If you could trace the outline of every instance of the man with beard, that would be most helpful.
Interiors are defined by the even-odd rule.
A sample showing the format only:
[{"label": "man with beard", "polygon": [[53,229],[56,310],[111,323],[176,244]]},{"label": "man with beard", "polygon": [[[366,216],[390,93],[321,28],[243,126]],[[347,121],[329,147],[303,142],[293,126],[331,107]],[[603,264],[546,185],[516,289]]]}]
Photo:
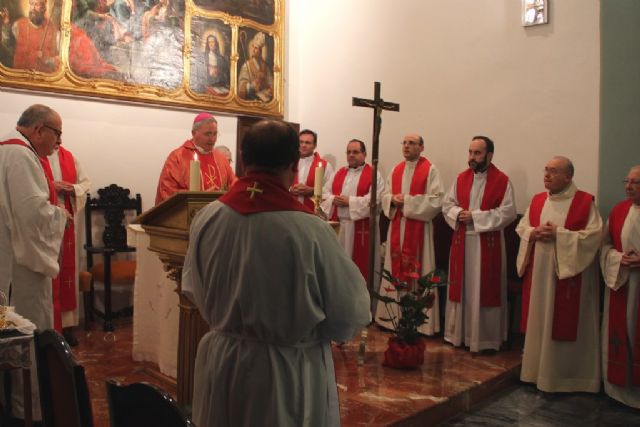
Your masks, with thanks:
[{"label": "man with beard", "polygon": [[[384,268],[392,272],[392,276],[412,284],[414,274],[423,275],[435,270],[435,255],[433,237],[433,219],[440,213],[444,191],[437,167],[420,154],[424,151],[424,140],[419,134],[407,134],[402,141],[402,153],[405,159],[395,167],[386,182],[381,203],[384,214],[391,220],[387,238]],[[440,331],[438,295],[436,289],[434,304],[427,312],[428,321],[418,329],[422,333],[430,336]],[[392,328],[392,323],[381,319],[400,315],[396,307],[391,305],[387,309],[384,304],[378,304],[375,321],[381,326],[388,329]],[[380,287],[380,294],[396,298],[396,291],[389,285]]]},{"label": "man with beard", "polygon": [[60,64],[58,56],[59,30],[57,26],[46,17],[47,5],[46,0],[29,0],[29,8],[28,17],[18,18],[11,27],[11,35],[9,31],[9,15],[6,7],[3,11],[2,41],[5,46],[14,45],[13,68],[17,69],[32,70],[49,73],[54,72],[59,69]]},{"label": "man with beard", "polygon": [[443,204],[444,218],[454,231],[450,251],[448,300],[445,316],[445,340],[455,346],[465,345],[473,352],[498,350],[507,337],[508,330],[506,258],[503,230],[517,218],[513,189],[507,176],[493,165],[494,143],[490,138],[483,136],[474,136],[471,142],[468,154],[468,169],[459,174],[456,181],[445,197]]}]

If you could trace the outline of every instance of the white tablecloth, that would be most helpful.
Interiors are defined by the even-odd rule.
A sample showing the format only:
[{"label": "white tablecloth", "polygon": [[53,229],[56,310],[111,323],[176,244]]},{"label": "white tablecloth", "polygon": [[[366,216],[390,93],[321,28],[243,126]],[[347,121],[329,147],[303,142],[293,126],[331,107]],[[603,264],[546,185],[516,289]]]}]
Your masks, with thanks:
[{"label": "white tablecloth", "polygon": [[163,374],[173,378],[177,378],[177,357],[179,322],[179,298],[175,291],[176,283],[168,279],[157,254],[148,250],[149,244],[149,235],[138,225],[129,225],[127,232],[128,245],[136,247],[136,270],[134,292],[133,337],[132,357],[136,361],[145,361],[156,363]]}]

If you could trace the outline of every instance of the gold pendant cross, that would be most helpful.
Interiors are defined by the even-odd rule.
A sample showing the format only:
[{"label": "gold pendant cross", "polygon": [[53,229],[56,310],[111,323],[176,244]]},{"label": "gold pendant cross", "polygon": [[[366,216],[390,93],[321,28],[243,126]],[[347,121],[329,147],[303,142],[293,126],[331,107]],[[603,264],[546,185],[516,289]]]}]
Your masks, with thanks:
[{"label": "gold pendant cross", "polygon": [[263,193],[263,190],[258,187],[258,183],[256,182],[254,182],[253,187],[248,187],[246,190],[246,191],[251,193],[250,195],[250,199],[252,199],[255,197],[256,193]]}]

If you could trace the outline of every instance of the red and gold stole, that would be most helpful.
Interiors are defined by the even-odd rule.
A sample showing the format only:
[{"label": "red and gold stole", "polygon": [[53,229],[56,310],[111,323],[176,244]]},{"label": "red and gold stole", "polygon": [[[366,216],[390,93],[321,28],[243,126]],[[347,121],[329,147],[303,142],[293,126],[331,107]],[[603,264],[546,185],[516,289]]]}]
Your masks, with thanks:
[{"label": "red and gold stole", "polygon": [[[492,231],[480,233],[481,259],[480,292],[480,307],[501,307],[501,288],[502,254],[501,231]],[[454,233],[451,244],[450,257],[449,300],[458,303],[462,301],[463,285],[464,281],[465,243],[466,224],[460,223]],[[508,177],[491,163],[487,171],[487,179],[482,198],[480,209],[484,211],[499,207],[504,197],[508,183]],[[456,196],[460,207],[465,210],[469,210],[470,194],[474,178],[474,170],[468,169],[458,175],[456,187]]]},{"label": "red and gold stole", "polygon": [[[627,318],[628,285],[624,285],[616,291],[609,290],[609,307],[607,380],[611,383],[623,387],[627,387],[627,369],[629,365],[629,355],[630,351],[628,339]],[[609,232],[615,249],[623,253],[622,240],[622,229],[626,218],[632,205],[632,200],[626,200],[614,206],[609,217]],[[636,320],[636,334],[633,343],[632,378],[631,382],[633,386],[640,386],[640,315]]]},{"label": "red and gold stole", "polygon": [[[313,159],[308,172],[307,178],[305,182],[306,185],[313,188],[315,184],[315,169],[317,168],[321,161],[325,161],[325,169],[326,167],[326,161],[323,160],[317,152],[314,152]],[[305,196],[303,201],[304,205],[312,209],[316,208],[311,198],[307,196]],[[298,176],[296,173],[294,179],[294,184],[298,184]]]},{"label": "red and gold stole", "polygon": [[[353,244],[352,259],[360,270],[365,279],[368,279],[369,243],[369,218],[364,218],[353,222],[355,227]],[[362,197],[368,194],[370,190],[372,182],[372,169],[369,164],[365,164],[359,178],[356,195]],[[348,168],[345,167],[340,169],[335,175],[332,186],[332,195],[341,195]],[[333,206],[333,212],[331,216],[331,221],[338,221],[337,207]]]},{"label": "red and gold stole", "polygon": [[[577,337],[580,304],[581,282],[581,273],[575,276],[560,280],[556,279],[552,333],[552,339],[556,341],[575,341]],[[584,229],[588,223],[590,209],[594,198],[591,194],[578,190],[575,194],[572,201],[563,227],[572,231],[576,231]],[[535,245],[531,251],[523,283],[522,308],[522,332],[526,332],[532,280],[532,275],[535,259]],[[532,227],[539,227],[541,213],[548,196],[547,191],[534,195],[529,210],[529,222]]]},{"label": "red and gold stole", "polygon": [[[393,276],[403,281],[408,281],[412,278],[410,274],[416,272],[420,273],[423,250],[424,222],[407,218],[405,222],[404,237],[401,244],[401,221],[403,217],[403,209],[396,209],[396,213],[392,219],[390,241],[391,246],[390,250],[392,261],[392,272]],[[426,190],[431,164],[426,158],[420,156],[412,177],[409,194],[413,195],[424,194]],[[402,194],[402,181],[406,163],[402,162],[395,167],[392,173],[392,194]]]}]

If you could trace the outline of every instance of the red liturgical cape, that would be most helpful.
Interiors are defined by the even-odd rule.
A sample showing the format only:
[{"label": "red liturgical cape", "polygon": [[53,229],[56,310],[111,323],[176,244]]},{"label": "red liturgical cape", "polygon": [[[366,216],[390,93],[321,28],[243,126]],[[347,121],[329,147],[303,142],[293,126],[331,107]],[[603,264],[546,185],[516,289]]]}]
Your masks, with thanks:
[{"label": "red liturgical cape", "polygon": [[[636,320],[636,332],[634,341],[630,343],[627,327],[627,310],[628,286],[622,286],[618,290],[609,292],[608,353],[607,380],[611,383],[623,387],[627,387],[627,373],[630,363],[632,364],[632,385],[636,387],[640,386],[640,315]],[[609,217],[609,233],[615,249],[619,252],[623,252],[622,241],[622,229],[632,204],[632,200],[625,200],[614,207]],[[630,346],[633,350],[633,360],[629,360]]]},{"label": "red liturgical cape", "polygon": [[292,195],[274,175],[258,172],[249,172],[246,176],[239,178],[227,193],[219,198],[218,200],[243,215],[249,215],[262,212],[283,211],[298,211],[313,214],[313,210],[300,203],[296,197]]},{"label": "red liturgical cape", "polygon": [[[424,222],[406,218],[403,237],[401,246],[401,221],[403,217],[402,209],[397,209],[391,224],[391,246],[390,251],[392,259],[392,275],[402,281],[410,281],[416,273],[420,273],[423,248]],[[431,163],[425,157],[420,157],[415,168],[410,185],[410,195],[424,194],[426,188],[431,167]],[[392,194],[400,194],[402,190],[402,181],[406,162],[402,162],[394,168],[392,175]]]},{"label": "red liturgical cape", "polygon": [[[369,217],[354,221],[355,231],[355,236],[353,244],[352,259],[359,269],[364,277],[368,280],[369,242]],[[372,169],[369,164],[365,164],[359,178],[356,192],[356,196],[361,197],[365,196],[370,192],[372,181]],[[342,194],[342,190],[348,170],[346,167],[339,169],[334,178],[332,186],[332,194],[338,196]],[[331,221],[339,221],[337,212],[337,208],[334,207]]]},{"label": "red liturgical cape", "polygon": [[227,191],[236,179],[228,161],[223,154],[214,149],[208,153],[202,153],[197,150],[192,140],[188,140],[180,147],[170,153],[164,165],[159,179],[156,198],[156,205],[165,200],[178,191],[189,189],[189,166],[191,161],[196,159],[200,162],[201,180],[200,191]]},{"label": "red liturgical cape", "polygon": [[[481,259],[480,300],[480,307],[501,307],[501,276],[502,254],[501,231],[491,231],[480,233]],[[464,276],[465,241],[466,225],[460,223],[453,236],[450,253],[450,281],[449,300],[460,303],[462,299]],[[487,173],[487,180],[479,210],[487,211],[499,207],[504,197],[508,183],[508,177],[492,164],[490,164]],[[461,208],[469,210],[470,194],[474,178],[474,173],[470,168],[458,175],[456,189],[456,196]]]},{"label": "red liturgical cape", "polygon": [[[579,312],[580,308],[581,274],[556,281],[552,333],[552,339],[556,341],[575,341],[577,336]],[[584,230],[588,223],[591,206],[594,198],[591,194],[578,190],[575,194],[572,201],[563,227],[572,231]],[[535,245],[531,251],[528,265],[524,276],[522,304],[522,331],[526,332],[534,262],[535,262]],[[545,203],[548,197],[548,193],[544,192],[534,195],[529,210],[529,222],[532,227],[538,227],[540,223],[540,217]]]}]

